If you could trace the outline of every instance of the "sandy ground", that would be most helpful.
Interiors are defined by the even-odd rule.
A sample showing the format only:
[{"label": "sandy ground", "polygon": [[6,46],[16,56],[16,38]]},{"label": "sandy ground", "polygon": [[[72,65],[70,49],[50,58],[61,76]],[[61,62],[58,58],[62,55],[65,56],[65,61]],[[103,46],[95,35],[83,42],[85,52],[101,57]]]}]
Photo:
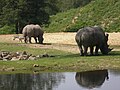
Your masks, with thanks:
[{"label": "sandy ground", "polygon": [[[68,51],[74,53],[78,53],[79,51],[79,50],[76,43],[74,38],[75,38],[76,33],[45,33],[44,36],[44,45],[38,44],[34,44],[35,43],[33,39],[32,40],[33,44],[26,44],[25,45],[23,41],[21,45],[24,45],[29,46],[35,48],[48,48],[61,50]],[[113,45],[120,45],[120,33],[109,33],[109,38],[108,42],[110,46]],[[14,40],[13,41],[13,37],[16,35],[0,35],[0,42],[3,42],[16,43],[20,44],[21,42],[20,43],[18,39]],[[115,48],[114,50],[116,50]]]}]

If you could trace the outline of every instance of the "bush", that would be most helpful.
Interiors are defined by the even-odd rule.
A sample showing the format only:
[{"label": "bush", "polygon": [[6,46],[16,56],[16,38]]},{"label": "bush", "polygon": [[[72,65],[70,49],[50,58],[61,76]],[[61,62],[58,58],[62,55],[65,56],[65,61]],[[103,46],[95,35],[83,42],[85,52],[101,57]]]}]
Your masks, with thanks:
[{"label": "bush", "polygon": [[15,26],[13,25],[10,26],[6,25],[0,28],[0,34],[14,34],[15,32]]}]

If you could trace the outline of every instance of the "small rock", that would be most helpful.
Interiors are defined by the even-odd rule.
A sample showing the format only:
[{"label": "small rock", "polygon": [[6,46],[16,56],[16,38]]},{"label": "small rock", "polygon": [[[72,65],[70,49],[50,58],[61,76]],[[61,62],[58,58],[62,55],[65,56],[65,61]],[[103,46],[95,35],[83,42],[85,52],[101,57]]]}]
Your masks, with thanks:
[{"label": "small rock", "polygon": [[10,53],[6,51],[2,51],[1,54],[2,57],[4,57],[8,55]]},{"label": "small rock", "polygon": [[19,60],[27,60],[29,57],[29,55],[20,55],[19,58]]},{"label": "small rock", "polygon": [[11,61],[18,61],[21,60],[17,57],[12,57]]},{"label": "small rock", "polygon": [[35,56],[31,56],[27,59],[30,60],[36,60],[36,57]]},{"label": "small rock", "polygon": [[8,56],[3,57],[3,59],[11,60],[12,58],[10,54],[6,55]]},{"label": "small rock", "polygon": [[49,57],[49,55],[47,54],[43,54],[42,57]]},{"label": "small rock", "polygon": [[27,52],[25,51],[23,51],[22,55],[27,55]]},{"label": "small rock", "polygon": [[13,67],[5,69],[7,71],[14,71],[15,69],[16,68]]},{"label": "small rock", "polygon": [[33,64],[33,67],[39,67],[39,65],[37,64]]},{"label": "small rock", "polygon": [[36,58],[41,58],[42,56],[41,55],[37,55]]}]

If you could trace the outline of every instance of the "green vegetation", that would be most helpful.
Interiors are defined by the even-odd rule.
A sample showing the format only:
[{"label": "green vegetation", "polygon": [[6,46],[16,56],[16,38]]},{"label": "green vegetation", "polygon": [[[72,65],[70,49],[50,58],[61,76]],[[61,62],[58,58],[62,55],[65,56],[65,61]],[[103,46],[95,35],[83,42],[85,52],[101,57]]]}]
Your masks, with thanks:
[{"label": "green vegetation", "polygon": [[[9,73],[10,71],[13,72],[19,72],[38,71],[82,71],[87,70],[104,69],[120,69],[120,51],[114,51],[109,54],[110,55],[104,56],[103,55],[97,56],[89,56],[85,57],[83,56],[79,56],[79,54],[74,54],[57,50],[47,49],[31,48],[24,46],[23,46],[16,44],[0,43],[0,50],[10,51],[14,52],[19,51],[19,52],[26,51],[30,53],[30,54],[39,55],[45,53],[56,56],[54,57],[45,57],[38,60],[33,60],[35,61],[29,60],[11,61],[0,61],[0,69],[1,73],[5,72]],[[33,67],[34,64],[36,64],[39,66],[37,67]],[[120,47],[116,47],[119,48],[120,48]]]},{"label": "green vegetation", "polygon": [[[81,28],[85,26],[98,25],[104,28],[105,31],[110,32],[119,32],[120,30],[120,0],[87,0],[84,2],[84,0],[80,0],[87,4],[83,4],[84,7],[80,7],[76,9],[72,9],[70,8],[71,6],[66,6],[68,8],[65,8],[65,5],[67,4],[67,0],[62,0],[64,1],[58,0],[45,0],[41,3],[40,4],[39,0],[35,0],[35,1],[32,0],[23,2],[23,0],[11,0],[11,2],[8,1],[10,0],[1,0],[0,3],[0,34],[8,34],[15,33],[15,28],[21,30],[23,26],[29,22],[29,20],[35,23],[38,23],[44,26],[45,27],[43,27],[46,32],[74,32]],[[98,56],[89,56],[85,57],[83,56],[79,56],[79,54],[75,54],[67,52],[65,52],[57,50],[47,49],[33,48],[27,47],[19,43],[20,44],[10,43],[0,43],[0,50],[5,51],[17,52],[17,51],[21,52],[26,51],[34,55],[38,55],[46,53],[52,55],[56,57],[42,58],[38,60],[31,61],[33,60],[27,61],[29,60],[11,61],[0,61],[0,71],[16,71],[14,72],[21,71],[71,71],[81,71],[85,70],[102,69],[120,69],[120,51],[112,51],[109,55],[105,56],[102,55]],[[72,5],[76,2],[73,3],[71,2],[76,1],[80,1],[78,0],[72,0],[68,3],[72,3],[69,5]],[[33,64],[38,64],[38,67],[34,67]],[[35,11],[31,15],[30,11]],[[59,6],[57,1],[62,1],[60,2]],[[58,8],[61,7],[62,4],[64,8]],[[52,6],[56,6],[56,8],[50,7]],[[120,45],[116,48],[120,49]],[[37,10],[40,10],[38,14]],[[39,2],[39,3],[36,4],[35,2]],[[49,21],[49,16],[50,16],[50,20]],[[46,6],[47,3],[47,7],[43,7]],[[73,6],[73,8],[77,6]],[[37,12],[37,16],[36,16],[36,12]],[[53,2],[54,1],[54,3],[50,3]],[[55,15],[52,14],[57,14]],[[35,17],[37,18],[32,18]]]},{"label": "green vegetation", "polygon": [[0,34],[14,34],[15,33],[15,29],[14,26],[10,25],[12,26],[8,26],[6,25],[1,28],[0,29]]},{"label": "green vegetation", "polygon": [[[81,8],[69,10],[67,12],[59,13],[53,16],[51,16],[50,20],[50,24],[46,29],[45,27],[46,31],[50,32],[67,31],[76,31],[80,28],[84,27],[85,26],[98,25],[104,28],[106,30],[104,31],[111,32],[119,32],[120,30],[120,14],[119,16],[120,10],[119,11],[120,7],[120,1],[118,0],[94,0],[90,2],[90,3],[85,6]],[[74,19],[74,23],[73,21]]]},{"label": "green vegetation", "polygon": [[[44,27],[44,30],[47,32],[65,32],[63,31],[70,32],[74,32],[83,27],[86,26],[98,25],[102,27],[108,32],[119,32],[120,30],[120,14],[119,16],[120,10],[120,1],[118,0],[43,0],[42,3],[38,0],[33,1],[31,0],[30,1],[24,0],[16,0],[18,1],[11,0],[11,2],[10,2],[7,0],[1,0],[0,3],[1,8],[0,9],[0,34],[3,34],[3,29],[5,33],[15,33],[15,29],[17,33],[21,31],[24,26],[29,23],[37,23]],[[7,25],[12,28],[8,29],[4,30],[3,28],[7,26],[4,25]],[[10,26],[14,26],[14,27],[13,29],[13,27]],[[10,31],[13,30],[14,29],[14,30],[14,31]],[[12,3],[12,8],[11,6]],[[21,30],[19,31],[16,30]],[[32,6],[32,10],[31,8]]]},{"label": "green vegetation", "polygon": [[[27,24],[38,24],[42,26],[43,24],[47,24],[49,23],[49,19],[50,15],[54,15],[59,12],[63,12],[72,8],[76,8],[80,6],[82,7],[83,6],[89,3],[92,0],[41,0],[43,1],[39,0],[0,0],[0,34],[2,34],[1,31],[2,33],[1,29],[5,26],[9,26],[7,27],[13,26],[16,31],[16,33],[21,33],[23,27]],[[8,33],[6,34],[13,33],[10,29],[9,33],[7,30],[7,28],[4,32]],[[15,34],[15,31],[14,32]]]},{"label": "green vegetation", "polygon": [[70,24],[71,26],[71,22],[75,15],[77,15],[79,12],[79,8],[77,9],[72,9],[67,12],[59,13],[56,15],[51,16],[50,19],[50,23],[48,27],[44,29],[46,30],[44,31],[51,32],[61,32],[66,31],[67,27],[69,27]]}]

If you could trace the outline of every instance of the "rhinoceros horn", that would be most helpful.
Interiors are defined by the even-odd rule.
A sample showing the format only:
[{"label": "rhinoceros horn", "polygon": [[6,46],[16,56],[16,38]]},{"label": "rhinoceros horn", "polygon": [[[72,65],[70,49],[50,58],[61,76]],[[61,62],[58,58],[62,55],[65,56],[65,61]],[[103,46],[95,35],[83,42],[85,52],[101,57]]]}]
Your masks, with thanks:
[{"label": "rhinoceros horn", "polygon": [[108,52],[112,51],[114,49],[112,48],[108,48]]}]

